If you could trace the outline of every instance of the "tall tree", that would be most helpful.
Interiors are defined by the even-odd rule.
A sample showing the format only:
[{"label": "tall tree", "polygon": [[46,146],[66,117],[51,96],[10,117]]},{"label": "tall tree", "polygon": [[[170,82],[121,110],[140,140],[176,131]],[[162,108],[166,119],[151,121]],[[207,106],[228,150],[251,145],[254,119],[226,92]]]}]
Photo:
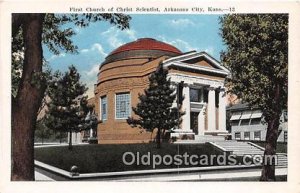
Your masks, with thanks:
[{"label": "tall tree", "polygon": [[[12,180],[34,180],[34,161],[33,159],[34,151],[33,147],[34,143],[34,128],[36,121],[37,112],[41,103],[45,86],[43,78],[39,76],[42,71],[42,27],[44,14],[27,14],[27,17],[22,18],[22,22],[18,23],[19,27],[22,23],[24,50],[24,59],[22,67],[22,75],[18,87],[18,91],[15,98],[13,98],[12,109]],[[16,24],[13,22],[13,29]]]},{"label": "tall tree", "polygon": [[131,117],[127,119],[127,122],[134,127],[138,126],[149,131],[153,132],[154,129],[157,129],[156,138],[157,148],[161,148],[161,136],[164,136],[165,130],[170,130],[180,124],[182,114],[177,107],[171,107],[176,97],[175,88],[171,87],[171,82],[167,78],[168,70],[164,69],[162,64],[160,64],[155,72],[149,76],[149,87],[146,89],[144,94],[139,94],[139,98],[140,102],[136,105],[138,106],[132,108],[135,114],[138,115],[138,118]]},{"label": "tall tree", "polygon": [[[227,46],[227,50],[222,53],[222,60],[225,66],[231,70],[232,76],[228,82],[230,91],[246,102],[252,107],[259,107],[262,111],[268,126],[267,127],[266,142],[264,155],[275,155],[278,135],[278,130],[280,117],[282,110],[287,108],[288,80],[288,14],[235,14],[233,15],[226,15],[220,18],[222,27],[221,32],[224,41]],[[264,163],[261,178],[262,181],[275,180],[275,163]]]},{"label": "tall tree", "polygon": [[87,97],[83,97],[83,95],[87,89],[85,85],[80,82],[80,76],[75,67],[71,66],[68,71],[61,77],[57,80],[53,81],[50,85],[49,94],[50,100],[51,101],[47,104],[48,108],[45,121],[48,128],[56,130],[60,132],[69,132],[69,149],[72,150],[72,132],[80,132],[80,125],[85,124],[85,117],[86,113],[84,111]]},{"label": "tall tree", "polygon": [[12,14],[12,89],[12,176],[12,180],[34,180],[34,130],[36,122],[37,114],[39,108],[43,97],[46,86],[46,80],[43,73],[43,55],[42,44],[46,45],[53,53],[58,55],[61,52],[65,52],[76,53],[77,47],[73,43],[71,39],[75,33],[73,29],[69,27],[63,28],[63,24],[72,23],[80,27],[86,27],[92,22],[103,21],[107,21],[121,29],[129,28],[129,23],[130,17],[122,14],[32,14]]}]

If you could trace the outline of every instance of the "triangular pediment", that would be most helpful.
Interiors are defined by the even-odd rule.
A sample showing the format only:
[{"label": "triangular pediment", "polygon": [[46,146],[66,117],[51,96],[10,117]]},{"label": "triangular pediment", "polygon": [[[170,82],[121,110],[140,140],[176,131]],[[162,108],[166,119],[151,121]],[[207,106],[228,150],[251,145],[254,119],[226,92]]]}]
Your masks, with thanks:
[{"label": "triangular pediment", "polygon": [[170,58],[165,61],[164,62],[164,66],[168,67],[169,66],[175,66],[185,68],[197,69],[201,71],[205,71],[214,73],[218,74],[229,75],[229,70],[224,67],[221,63],[205,52],[191,52],[179,56],[173,57]]},{"label": "triangular pediment", "polygon": [[188,64],[192,64],[201,66],[205,67],[214,68],[220,69],[219,68],[213,65],[213,63],[208,60],[204,57],[197,57],[193,58],[185,60],[180,61],[180,62]]}]

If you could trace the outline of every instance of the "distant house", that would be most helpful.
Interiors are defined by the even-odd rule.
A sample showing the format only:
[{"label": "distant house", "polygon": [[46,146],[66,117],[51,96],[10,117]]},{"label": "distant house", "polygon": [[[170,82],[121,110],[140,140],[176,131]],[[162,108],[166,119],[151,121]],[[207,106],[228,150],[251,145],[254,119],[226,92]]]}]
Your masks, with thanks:
[{"label": "distant house", "polygon": [[[231,129],[232,139],[237,140],[248,140],[265,141],[267,129],[267,125],[264,121],[264,118],[261,110],[257,109],[250,109],[247,104],[237,104],[227,108],[227,112],[230,116],[229,123],[230,121]],[[280,118],[280,122],[278,138],[278,142],[287,142],[287,135],[288,129],[287,124],[288,118],[286,109],[282,114]]]}]

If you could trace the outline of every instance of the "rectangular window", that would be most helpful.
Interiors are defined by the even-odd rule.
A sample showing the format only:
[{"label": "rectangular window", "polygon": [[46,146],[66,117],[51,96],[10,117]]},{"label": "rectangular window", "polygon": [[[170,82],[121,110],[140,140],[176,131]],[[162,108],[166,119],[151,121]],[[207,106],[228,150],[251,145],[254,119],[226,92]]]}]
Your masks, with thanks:
[{"label": "rectangular window", "polygon": [[198,89],[190,88],[190,101],[193,102],[202,102],[203,100],[203,94],[202,90],[203,91],[202,89]]},{"label": "rectangular window", "polygon": [[120,94],[116,94],[116,102],[115,111],[116,119],[127,119],[130,115],[130,93],[118,93]]},{"label": "rectangular window", "polygon": [[240,132],[236,132],[235,134],[235,138],[236,140],[240,140],[241,138],[241,133]]},{"label": "rectangular window", "polygon": [[244,140],[250,140],[250,132],[244,132]]},{"label": "rectangular window", "polygon": [[101,113],[101,120],[107,120],[107,98],[108,97],[104,96],[102,97],[101,98],[101,104],[100,108],[102,109],[100,109]]},{"label": "rectangular window", "polygon": [[261,131],[255,131],[254,134],[254,140],[261,140]]}]

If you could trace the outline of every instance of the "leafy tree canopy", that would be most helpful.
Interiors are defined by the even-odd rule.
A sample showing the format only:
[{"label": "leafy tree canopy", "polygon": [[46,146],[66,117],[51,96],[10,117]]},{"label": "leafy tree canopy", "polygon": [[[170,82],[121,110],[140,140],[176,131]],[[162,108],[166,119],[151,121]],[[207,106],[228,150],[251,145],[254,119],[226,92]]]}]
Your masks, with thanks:
[{"label": "leafy tree canopy", "polygon": [[[130,16],[122,14],[66,14],[57,14],[49,13],[45,15],[43,23],[42,42],[53,54],[58,55],[63,52],[76,54],[78,47],[73,43],[72,38],[76,33],[72,27],[72,25],[66,25],[69,24],[73,24],[76,26],[84,28],[90,25],[91,23],[101,21],[107,21],[120,29],[125,29],[129,28],[129,22],[131,18]],[[24,51],[23,32],[21,27],[20,29],[18,25],[27,14],[15,14],[13,18],[13,27],[12,29],[13,33],[12,40],[12,96],[15,97],[17,93],[19,84],[21,77],[23,67]],[[44,64],[47,64],[47,62],[44,58]],[[46,75],[45,79],[49,81]]]},{"label": "leafy tree canopy", "polygon": [[[267,119],[281,111],[287,105],[288,79],[288,14],[235,14],[222,16],[220,20],[222,26],[221,32],[224,42],[227,46],[227,50],[222,53],[221,58],[224,65],[232,71],[232,77],[228,81],[228,86],[231,92],[235,94],[241,99],[252,107],[256,106],[262,109]],[[274,100],[276,94],[279,100]]]}]

